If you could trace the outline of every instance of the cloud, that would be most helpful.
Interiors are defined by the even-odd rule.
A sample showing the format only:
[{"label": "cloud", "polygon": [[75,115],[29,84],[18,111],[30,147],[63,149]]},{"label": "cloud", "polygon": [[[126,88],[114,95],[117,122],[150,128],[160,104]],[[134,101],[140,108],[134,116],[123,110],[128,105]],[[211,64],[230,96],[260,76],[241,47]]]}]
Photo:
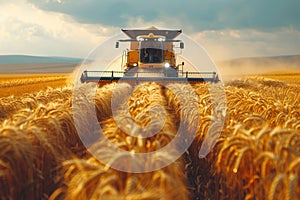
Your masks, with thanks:
[{"label": "cloud", "polygon": [[53,3],[51,2],[58,3],[63,3],[65,1],[63,0],[46,0],[47,3]]},{"label": "cloud", "polygon": [[0,12],[0,47],[1,45],[0,54],[5,54],[9,52],[21,54],[50,55],[85,57],[96,45],[118,30],[116,27],[82,23],[78,23],[71,17],[65,14],[41,10],[34,5],[23,0],[19,0],[18,2],[10,3],[11,2],[1,3]]},{"label": "cloud", "polygon": [[180,27],[186,30],[193,31],[232,29],[261,29],[261,30],[291,26],[300,29],[300,14],[299,10],[300,4],[300,0],[263,0],[240,1],[234,0],[189,0],[188,2],[180,0],[166,1],[156,0],[148,1],[132,0],[128,1],[122,0],[104,1],[92,0],[76,1],[66,0],[62,3],[49,3],[48,0],[29,0],[40,8],[49,11],[55,11],[67,14],[71,16],[79,22],[118,26],[124,26],[129,19],[134,18],[138,19],[140,17],[147,21],[164,21],[171,25],[180,21]]},{"label": "cloud", "polygon": [[269,31],[263,31],[252,29],[234,29],[214,30],[202,31],[191,35],[192,38],[201,44],[206,49],[213,59],[218,61],[232,59],[230,58],[248,57],[263,56],[286,55],[294,55],[300,53],[299,45],[300,47],[300,31],[293,28],[280,28],[275,30]]},{"label": "cloud", "polygon": [[[298,25],[299,21],[295,22],[289,13],[285,19],[292,19],[283,23],[275,17],[271,20],[272,13],[278,8],[266,8],[271,5],[269,1],[260,4],[255,0],[251,1],[247,6],[241,6],[240,1],[227,0],[203,1],[190,0],[188,4],[178,0],[172,2],[154,0],[145,4],[138,0],[127,1],[123,0],[107,1],[86,0],[82,1],[60,0],[16,0],[12,2],[0,0],[0,54],[27,54],[84,57],[95,47],[112,35],[120,32],[120,28],[142,28],[154,25],[160,28],[180,29],[197,41],[207,50],[214,60],[224,60],[239,57],[300,54],[300,35]],[[293,0],[287,0],[278,16],[284,15],[291,6],[295,4]],[[266,22],[254,22],[252,20],[263,21],[270,17],[270,24]],[[277,22],[279,27],[267,28]],[[274,0],[274,6],[281,4],[278,0]],[[265,23],[269,25],[264,28],[255,28],[263,25]],[[265,17],[259,18],[265,10]],[[254,13],[254,8],[258,8],[257,14]],[[290,13],[295,12],[292,7]]]}]

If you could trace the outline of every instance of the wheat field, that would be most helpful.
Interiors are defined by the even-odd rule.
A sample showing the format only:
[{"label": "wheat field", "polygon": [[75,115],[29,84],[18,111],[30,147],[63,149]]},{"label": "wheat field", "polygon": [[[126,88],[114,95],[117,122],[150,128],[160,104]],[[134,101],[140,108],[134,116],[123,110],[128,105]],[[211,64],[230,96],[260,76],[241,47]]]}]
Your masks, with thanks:
[{"label": "wheat field", "polygon": [[[77,96],[73,98],[74,86],[69,83],[67,75],[49,75],[42,77],[28,75],[21,78],[11,77],[1,79],[0,84],[0,146],[0,199],[49,199],[53,200],[64,199],[102,199],[106,200],[115,199],[157,200],[214,199],[300,199],[300,91],[299,74],[287,72],[283,74],[274,74],[253,76],[227,81],[223,87],[219,83],[201,83],[192,85],[194,93],[189,93],[185,85],[176,83],[163,87],[156,83],[143,83],[135,88],[125,83],[119,84],[113,83],[98,87],[93,98],[91,92],[92,83],[83,84],[76,88]],[[83,117],[91,111],[91,103],[104,135],[119,148],[134,153],[155,151],[168,145],[175,137],[181,120],[185,126],[187,135],[195,129],[196,133],[193,142],[180,158],[163,168],[145,173],[130,173],[117,170],[99,161],[87,149],[80,138],[74,122],[74,116],[80,119],[80,123],[88,128],[90,122]],[[111,152],[106,143],[99,137],[99,133],[95,132],[93,136],[95,140],[89,147],[97,154],[104,156],[111,165],[122,162],[122,154]],[[215,112],[216,108],[224,107],[223,102],[213,101],[214,96],[209,89],[212,85],[216,88],[221,88],[225,90],[227,106],[226,112]],[[208,136],[216,136],[215,145],[206,157],[198,158],[201,146],[211,144],[203,140]],[[172,151],[158,156],[155,160],[147,160],[136,165],[151,166],[166,162],[173,156]],[[161,127],[157,134],[147,138],[134,137],[130,134],[140,135],[146,132],[140,126],[151,128]],[[112,113],[111,99],[114,94],[122,97],[130,94],[129,100],[119,99],[117,113]],[[23,90],[18,86],[34,85],[33,89]],[[200,118],[194,117],[191,107],[199,112]],[[190,99],[180,106],[179,98]],[[76,109],[71,109],[75,102],[80,106]],[[48,85],[45,89],[34,86],[38,85]],[[166,111],[161,115],[158,108],[162,108]],[[119,128],[120,123],[124,123],[124,129]],[[129,113],[125,112],[124,105],[128,107]],[[218,126],[222,128],[218,134]]]}]

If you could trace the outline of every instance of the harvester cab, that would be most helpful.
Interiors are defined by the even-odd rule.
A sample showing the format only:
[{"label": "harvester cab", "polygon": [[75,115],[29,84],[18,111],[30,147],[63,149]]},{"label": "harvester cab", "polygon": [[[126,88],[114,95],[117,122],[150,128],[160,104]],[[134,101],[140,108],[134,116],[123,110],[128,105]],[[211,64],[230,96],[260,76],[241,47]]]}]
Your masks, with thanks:
[{"label": "harvester cab", "polygon": [[[124,67],[125,72],[129,72],[133,70],[135,74],[136,72],[141,73],[148,75],[152,73],[157,75],[159,74],[165,77],[178,77],[178,73],[182,68],[184,64],[176,65],[175,53],[174,48],[174,42],[180,42],[180,47],[183,48],[184,46],[180,40],[176,40],[172,39],[182,32],[181,30],[173,31],[167,31],[149,30],[145,31],[144,35],[139,35],[142,31],[132,30],[122,30],[132,39],[128,40],[121,40],[117,41],[116,47],[118,47],[120,42],[124,42],[131,41],[130,50],[126,54],[126,61]],[[136,70],[132,69],[136,68]]]},{"label": "harvester cab", "polygon": [[83,71],[81,78],[81,82],[85,82],[96,81],[100,82],[115,81],[122,79],[122,81],[134,81],[137,83],[143,81],[156,81],[179,82],[185,81],[192,82],[203,82],[207,81],[211,82],[215,82],[219,81],[216,72],[192,72],[184,71],[184,62],[176,63],[177,51],[181,52],[184,47],[184,42],[175,38],[183,32],[180,30],[161,30],[151,27],[151,28],[142,30],[140,29],[122,29],[122,32],[130,38],[128,39],[121,39],[117,41],[115,47],[120,48],[120,42],[128,42],[130,46],[125,52],[121,62],[121,71]]}]

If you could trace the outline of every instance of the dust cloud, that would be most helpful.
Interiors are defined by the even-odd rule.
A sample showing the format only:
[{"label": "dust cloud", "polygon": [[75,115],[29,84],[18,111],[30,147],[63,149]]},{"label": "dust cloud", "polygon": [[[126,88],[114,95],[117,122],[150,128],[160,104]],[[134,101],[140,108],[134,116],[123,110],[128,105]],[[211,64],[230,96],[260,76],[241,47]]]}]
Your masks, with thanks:
[{"label": "dust cloud", "polygon": [[288,71],[300,70],[300,56],[283,56],[279,57],[274,57],[252,58],[243,58],[234,60],[219,62],[217,64],[219,70],[224,81],[243,77],[249,75],[257,75],[269,73],[275,73],[279,72]]}]

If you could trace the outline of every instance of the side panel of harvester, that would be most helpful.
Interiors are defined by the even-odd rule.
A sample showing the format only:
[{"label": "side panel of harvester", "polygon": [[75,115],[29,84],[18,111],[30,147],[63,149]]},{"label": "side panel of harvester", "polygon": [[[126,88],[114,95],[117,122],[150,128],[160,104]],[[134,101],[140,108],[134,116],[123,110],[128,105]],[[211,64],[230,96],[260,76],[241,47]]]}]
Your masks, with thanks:
[{"label": "side panel of harvester", "polygon": [[134,67],[134,65],[138,63],[139,59],[139,54],[138,50],[131,50],[127,52],[127,60],[126,65],[127,69],[129,67]]},{"label": "side panel of harvester", "polygon": [[170,66],[176,67],[175,55],[173,51],[165,50],[164,51],[164,56],[165,62],[171,63],[170,64]]}]

